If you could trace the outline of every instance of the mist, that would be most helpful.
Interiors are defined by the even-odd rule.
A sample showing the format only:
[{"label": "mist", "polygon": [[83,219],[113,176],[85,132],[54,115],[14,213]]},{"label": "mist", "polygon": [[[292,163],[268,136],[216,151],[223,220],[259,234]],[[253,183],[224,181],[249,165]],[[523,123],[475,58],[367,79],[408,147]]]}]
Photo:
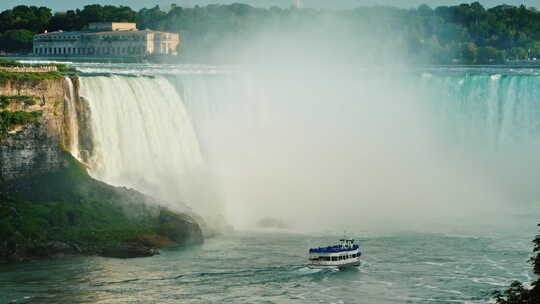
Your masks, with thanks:
[{"label": "mist", "polygon": [[[509,182],[508,173],[524,180],[537,174],[536,147],[524,141],[511,152],[505,148],[486,148],[480,144],[489,139],[481,134],[457,142],[447,131],[456,125],[446,125],[436,113],[443,100],[458,103],[463,101],[448,97],[448,92],[432,90],[416,67],[409,65],[411,54],[402,53],[400,36],[378,36],[377,31],[365,28],[349,31],[342,21],[328,18],[322,23],[303,24],[285,31],[268,30],[255,38],[241,43],[235,41],[239,64],[234,72],[209,79],[183,79],[185,100],[209,166],[213,172],[228,221],[238,229],[252,229],[258,220],[265,218],[280,218],[293,229],[299,231],[354,229],[376,230],[449,229],[465,225],[480,226],[507,222],[509,214],[515,214],[519,203],[535,201],[537,195],[532,182]],[[517,157],[516,150],[528,147],[532,150]],[[231,44],[224,42],[223,50],[229,49]]]},{"label": "mist", "polygon": [[[262,219],[278,219],[294,231],[349,230],[378,231],[444,231],[488,229],[501,230],[508,225],[533,225],[531,218],[522,224],[524,215],[537,214],[538,191],[536,182],[540,176],[539,148],[537,116],[540,111],[536,103],[540,81],[537,76],[492,70],[483,72],[417,65],[426,52],[410,53],[407,40],[395,24],[383,27],[386,12],[375,12],[367,18],[343,18],[341,13],[293,10],[280,22],[274,20],[238,35],[225,35],[208,51],[219,64],[213,66],[175,65],[128,67],[123,73],[152,74],[152,77],[94,76],[82,77],[82,93],[91,103],[96,153],[89,162],[93,176],[114,185],[131,187],[160,199],[172,209],[200,214],[211,225],[226,227],[221,218],[238,230],[253,229]],[[84,69],[88,72],[107,72],[109,68],[89,65]]]}]

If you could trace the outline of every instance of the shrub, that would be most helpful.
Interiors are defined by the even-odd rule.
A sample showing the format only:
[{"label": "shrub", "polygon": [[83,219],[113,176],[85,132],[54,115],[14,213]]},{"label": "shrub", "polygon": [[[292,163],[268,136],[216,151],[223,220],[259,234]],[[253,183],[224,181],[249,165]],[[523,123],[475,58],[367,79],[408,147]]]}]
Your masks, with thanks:
[{"label": "shrub", "polygon": [[14,96],[0,95],[0,108],[5,108],[11,104],[12,102],[23,103],[27,105],[35,105],[36,103],[35,98],[31,96],[26,96],[22,95]]},{"label": "shrub", "polygon": [[10,80],[15,81],[41,80],[51,80],[57,79],[55,80],[63,79],[63,75],[58,72],[33,73],[16,73],[10,72],[0,71],[0,83],[5,82]]},{"label": "shrub", "polygon": [[4,133],[11,128],[16,125],[24,125],[30,123],[35,122],[42,113],[41,111],[28,112],[22,111],[2,111],[0,114],[0,128]]},{"label": "shrub", "polygon": [[13,60],[4,60],[0,59],[0,67],[39,67],[56,66],[59,72],[65,73],[66,72],[78,72],[76,68],[72,67],[67,66],[69,65],[63,64],[27,64],[23,63]]},{"label": "shrub", "polygon": [[[502,292],[498,290],[493,292],[493,295],[495,299],[497,304],[527,304],[540,303],[540,279],[538,279],[532,283],[532,289],[526,289],[521,282],[515,281],[511,284],[510,288]],[[531,258],[530,262],[532,263],[533,267],[533,273],[538,276],[540,273],[540,235],[537,235],[533,241],[535,245],[533,252],[536,253],[536,256]]]}]

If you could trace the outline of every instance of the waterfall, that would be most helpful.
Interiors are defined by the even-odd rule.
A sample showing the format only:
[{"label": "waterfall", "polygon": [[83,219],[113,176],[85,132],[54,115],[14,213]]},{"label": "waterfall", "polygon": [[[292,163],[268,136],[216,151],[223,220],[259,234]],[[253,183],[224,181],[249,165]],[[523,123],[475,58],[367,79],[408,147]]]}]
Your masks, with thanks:
[{"label": "waterfall", "polygon": [[460,145],[468,145],[476,143],[476,146],[481,145],[491,151],[506,148],[510,146],[522,148],[540,143],[540,98],[538,94],[540,87],[540,77],[535,75],[496,75],[441,76],[424,78],[423,83],[429,93],[428,102],[433,114],[437,121],[441,122],[447,136]]},{"label": "waterfall", "polygon": [[263,214],[293,222],[327,219],[332,222],[372,221],[378,215],[388,217],[386,210],[400,209],[402,218],[455,213],[462,215],[502,209],[514,203],[535,202],[540,196],[536,182],[540,177],[540,163],[537,156],[540,151],[540,77],[532,75],[447,75],[441,74],[423,78],[411,73],[405,76],[363,75],[349,80],[336,75],[336,80],[318,76],[291,78],[284,73],[275,75],[241,73],[225,75],[180,75],[175,78],[177,85],[182,87],[186,106],[193,121],[205,154],[218,178],[231,222],[247,226]]},{"label": "waterfall", "polygon": [[69,136],[69,150],[72,155],[76,158],[80,160],[81,158],[79,146],[79,126],[77,110],[75,99],[77,98],[75,95],[73,83],[70,77],[64,77],[67,88],[64,94],[65,103],[67,107],[67,112],[69,124],[68,132]]},{"label": "waterfall", "polygon": [[91,112],[91,124],[95,148],[89,164],[91,175],[110,184],[130,187],[162,199],[176,209],[189,208],[203,215],[216,214],[220,212],[203,156],[200,151],[199,143],[181,97],[173,86],[164,78],[110,76],[81,77],[81,95],[88,100]]},{"label": "waterfall", "polygon": [[411,219],[442,220],[452,213],[456,218],[468,216],[473,221],[488,210],[501,212],[513,202],[530,202],[540,197],[535,181],[540,178],[540,163],[537,159],[540,145],[540,101],[536,93],[540,87],[540,78],[530,75],[433,75],[429,77],[360,74],[356,77],[319,74],[304,78],[284,72],[273,73],[205,75],[133,76],[82,76],[80,93],[89,101],[94,150],[89,163],[91,174],[96,178],[115,185],[131,187],[174,203],[176,207],[186,205],[203,215],[220,213],[223,201],[226,218],[239,227],[248,227],[264,216],[280,218],[287,222],[316,226],[323,220],[326,225],[358,222],[379,225],[377,219],[385,217],[397,225]]}]

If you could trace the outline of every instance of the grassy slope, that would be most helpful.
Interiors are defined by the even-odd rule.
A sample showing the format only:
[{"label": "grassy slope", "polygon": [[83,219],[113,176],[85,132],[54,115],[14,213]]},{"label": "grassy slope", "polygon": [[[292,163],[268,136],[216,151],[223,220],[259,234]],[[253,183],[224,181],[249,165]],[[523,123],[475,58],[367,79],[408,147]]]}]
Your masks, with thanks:
[{"label": "grassy slope", "polygon": [[[167,244],[200,241],[200,230],[197,224],[193,224],[188,216],[175,214],[168,210],[148,204],[152,199],[132,190],[110,186],[89,177],[82,165],[72,158],[67,152],[66,157],[71,164],[70,168],[49,174],[27,178],[4,184],[0,196],[0,240],[9,240],[3,244],[0,241],[0,255],[13,250],[13,243],[24,244],[30,257],[33,251],[39,251],[40,245],[50,241],[59,241],[75,244],[86,250],[133,243],[146,238],[170,239],[171,234],[175,239]],[[16,236],[18,240],[12,240]]]}]

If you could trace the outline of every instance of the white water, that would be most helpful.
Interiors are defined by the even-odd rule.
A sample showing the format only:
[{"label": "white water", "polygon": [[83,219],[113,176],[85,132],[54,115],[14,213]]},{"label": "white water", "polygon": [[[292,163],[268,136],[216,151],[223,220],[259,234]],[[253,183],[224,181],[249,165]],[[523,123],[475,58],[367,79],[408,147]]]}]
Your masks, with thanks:
[{"label": "white water", "polygon": [[231,75],[188,75],[146,77],[96,76],[83,77],[81,92],[90,102],[96,151],[90,164],[93,176],[112,184],[128,186],[175,203],[184,202],[202,215],[221,213],[222,201],[227,219],[238,228],[251,228],[260,218],[271,217],[283,219],[297,230],[358,226],[368,229],[427,227],[431,229],[445,224],[458,226],[484,218],[488,222],[501,224],[518,203],[535,200],[538,162],[536,158],[538,130],[534,121],[536,105],[534,78],[448,77],[435,76],[422,80],[408,74],[408,78],[376,74],[343,75],[339,77],[320,74],[306,78],[305,73],[241,74]]},{"label": "white water", "polygon": [[183,89],[187,108],[192,118],[205,154],[218,179],[228,218],[237,226],[249,227],[262,217],[282,218],[293,227],[301,229],[327,229],[359,226],[368,229],[419,229],[462,225],[472,223],[500,223],[506,221],[504,213],[519,210],[520,204],[537,200],[538,144],[537,99],[535,95],[538,79],[518,76],[493,79],[488,76],[433,77],[428,80],[418,79],[414,74],[391,76],[378,74],[358,75],[354,77],[296,74],[288,73],[209,76],[179,76],[177,80]]},{"label": "white water", "polygon": [[79,126],[77,114],[77,110],[75,102],[76,97],[74,91],[74,87],[71,78],[65,76],[65,81],[67,85],[68,90],[65,91],[64,98],[67,106],[67,110],[69,122],[69,150],[72,155],[79,160],[81,159],[79,144]]},{"label": "white water", "polygon": [[88,99],[91,110],[91,121],[95,151],[90,161],[91,175],[110,184],[133,188],[161,199],[172,207],[180,210],[188,206],[198,213],[204,215],[218,214],[220,210],[194,130],[181,98],[173,86],[164,78],[128,77],[115,76],[101,77],[81,77],[81,95]]}]

